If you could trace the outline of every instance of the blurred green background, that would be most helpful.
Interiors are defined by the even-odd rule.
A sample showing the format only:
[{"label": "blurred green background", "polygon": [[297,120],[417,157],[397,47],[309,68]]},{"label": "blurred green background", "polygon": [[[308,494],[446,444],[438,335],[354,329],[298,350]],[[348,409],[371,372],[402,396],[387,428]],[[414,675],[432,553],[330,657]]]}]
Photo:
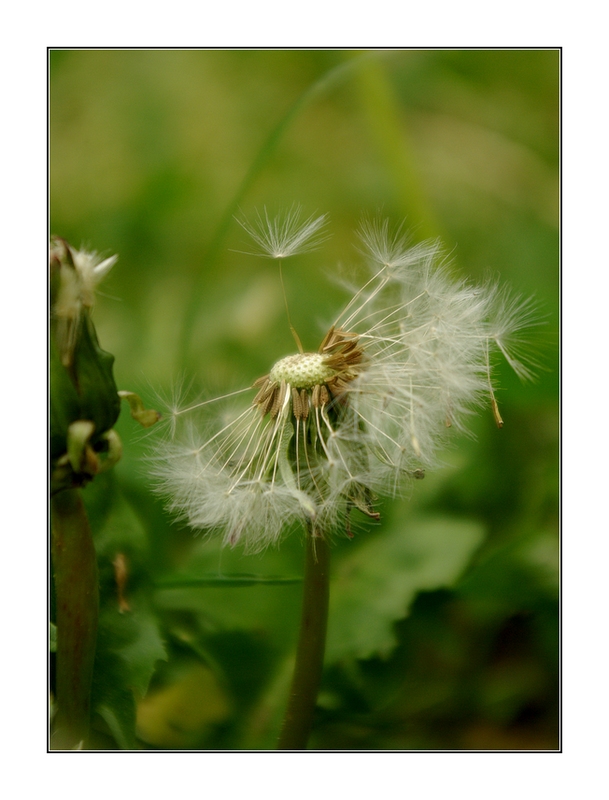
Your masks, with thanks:
[{"label": "blurred green background", "polygon": [[[559,53],[554,50],[414,50],[410,51],[256,50],[55,50],[50,52],[50,230],[73,244],[120,256],[97,299],[94,317],[101,345],[114,355],[118,388],[136,391],[154,408],[181,381],[211,395],[246,386],[293,349],[275,263],[241,253],[252,247],[232,215],[251,217],[265,205],[271,213],[299,203],[307,214],[329,213],[331,237],[320,250],[289,260],[284,269],[292,320],[306,348],[314,350],[345,298],[334,276],[349,276],[359,262],[353,231],[364,214],[377,213],[406,224],[414,240],[441,236],[459,274],[478,280],[497,275],[522,295],[535,295],[547,323],[536,334],[544,366],[534,384],[521,384],[507,367],[498,369],[499,401],[506,427],[497,431],[490,412],[473,421],[474,439],[460,438],[445,456],[446,467],[413,486],[406,498],[382,502],[383,524],[376,528],[360,520],[355,540],[337,539],[326,672],[311,747],[319,749],[555,749],[558,745],[558,529]],[[302,574],[302,540],[296,532],[278,549],[256,557],[219,550],[216,544],[172,522],[152,494],[145,467],[146,437],[123,409],[117,428],[125,445],[125,457],[111,476],[101,476],[84,491],[100,557],[103,609],[99,652],[96,729],[99,747],[272,749],[285,699],[299,617],[299,583],[221,584],[219,577],[240,573],[288,578]],[[122,615],[119,632],[112,562],[119,551],[128,557],[131,615]],[[136,739],[125,733],[137,712]]]}]

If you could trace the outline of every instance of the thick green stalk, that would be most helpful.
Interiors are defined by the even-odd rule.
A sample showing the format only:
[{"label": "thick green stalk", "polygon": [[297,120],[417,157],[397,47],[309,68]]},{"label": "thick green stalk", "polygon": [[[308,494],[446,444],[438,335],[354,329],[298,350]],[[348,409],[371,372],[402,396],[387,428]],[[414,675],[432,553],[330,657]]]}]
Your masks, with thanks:
[{"label": "thick green stalk", "polygon": [[307,537],[301,625],[296,657],[296,663],[286,712],[278,744],[279,750],[305,750],[312,726],[316,702],[322,675],[329,602],[329,572],[330,550],[328,544],[324,538],[314,536],[309,533]]},{"label": "thick green stalk", "polygon": [[91,532],[79,489],[70,489],[57,493],[52,499],[52,554],[56,607],[57,642],[56,661],[56,694],[57,712],[54,722],[53,749],[85,748],[89,732],[90,712],[90,698],[98,623],[99,599],[97,560]]}]

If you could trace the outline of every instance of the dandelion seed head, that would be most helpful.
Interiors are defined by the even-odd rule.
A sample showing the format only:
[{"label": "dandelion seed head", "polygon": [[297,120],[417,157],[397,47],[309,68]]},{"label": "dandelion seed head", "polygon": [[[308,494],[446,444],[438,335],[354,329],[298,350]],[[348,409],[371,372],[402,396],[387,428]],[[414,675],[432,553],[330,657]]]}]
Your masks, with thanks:
[{"label": "dandelion seed head", "polygon": [[[376,520],[375,496],[400,493],[408,479],[419,479],[437,463],[438,453],[453,429],[466,431],[468,417],[482,405],[490,405],[499,425],[500,418],[491,380],[491,352],[501,352],[521,377],[532,371],[525,350],[526,329],[535,321],[533,306],[492,285],[478,287],[453,276],[436,242],[410,248],[400,229],[392,235],[387,222],[370,223],[359,230],[371,263],[372,275],[353,295],[322,340],[317,351],[284,356],[253,384],[249,401],[234,413],[212,415],[211,406],[200,404],[174,414],[177,424],[166,441],[160,442],[153,457],[153,470],[170,509],[196,528],[219,532],[227,545],[241,544],[251,553],[277,543],[298,522],[325,536],[339,527],[350,537],[352,509]],[[293,220],[282,230],[267,217],[265,233],[259,234],[267,249],[286,250],[287,239],[297,240]],[[195,421],[200,412],[206,421]]]},{"label": "dandelion seed head", "polygon": [[334,375],[333,371],[326,363],[323,355],[316,353],[304,353],[286,357],[277,362],[273,367],[269,375],[270,380],[278,384],[284,382],[297,389],[311,389],[317,384],[323,384]]}]

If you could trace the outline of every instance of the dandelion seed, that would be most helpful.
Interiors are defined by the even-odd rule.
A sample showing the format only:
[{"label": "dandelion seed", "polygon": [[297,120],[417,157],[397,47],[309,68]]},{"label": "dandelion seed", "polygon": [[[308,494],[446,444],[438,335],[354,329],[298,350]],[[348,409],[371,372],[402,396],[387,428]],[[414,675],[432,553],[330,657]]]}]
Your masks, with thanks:
[{"label": "dandelion seed", "polygon": [[254,255],[263,255],[275,259],[283,259],[301,253],[317,249],[320,244],[328,238],[323,232],[327,222],[327,214],[317,217],[313,215],[301,221],[302,215],[302,210],[300,206],[294,206],[288,211],[271,219],[265,206],[263,216],[258,213],[256,220],[252,223],[236,218],[237,221],[259,247],[262,252]]},{"label": "dandelion seed", "polygon": [[[409,242],[409,236],[404,232],[402,224],[391,232],[388,220],[380,220],[372,218],[362,220],[357,234],[363,246],[362,252],[375,263],[390,269],[394,268],[407,267],[419,261],[422,255],[429,255],[432,251],[430,243],[426,243],[410,247]],[[440,249],[439,243],[435,248]]]},{"label": "dandelion seed", "polygon": [[535,373],[541,366],[532,354],[530,337],[526,335],[533,328],[544,323],[541,318],[532,298],[525,298],[512,294],[510,290],[496,285],[492,289],[495,293],[495,315],[491,322],[491,336],[498,348],[517,375],[523,380],[532,380]]},{"label": "dandelion seed", "polygon": [[[491,353],[499,349],[522,378],[531,375],[524,348],[525,328],[535,323],[532,306],[493,286],[475,287],[450,275],[437,243],[408,248],[404,236],[390,233],[388,223],[368,223],[359,231],[372,267],[371,277],[352,297],[320,343],[317,352],[301,352],[279,359],[268,373],[254,382],[249,406],[232,412],[225,411],[201,425],[185,417],[172,439],[159,444],[153,459],[159,491],[169,499],[169,507],[195,528],[220,531],[225,544],[241,543],[251,552],[276,543],[296,522],[304,523],[316,536],[327,536],[339,526],[351,537],[350,514],[353,507],[375,519],[374,496],[396,494],[408,478],[419,479],[436,463],[438,451],[452,428],[464,430],[468,415],[488,401],[497,420],[501,419],[493,392],[491,373]],[[287,250],[285,239],[296,235],[289,225],[280,239],[277,225],[269,220],[266,231],[256,233],[268,249]]]}]

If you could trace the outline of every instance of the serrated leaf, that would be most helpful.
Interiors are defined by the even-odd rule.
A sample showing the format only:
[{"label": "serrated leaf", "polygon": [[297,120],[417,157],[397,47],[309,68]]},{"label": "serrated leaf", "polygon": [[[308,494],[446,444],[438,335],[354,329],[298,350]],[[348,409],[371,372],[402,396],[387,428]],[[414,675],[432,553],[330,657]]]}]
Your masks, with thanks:
[{"label": "serrated leaf", "polygon": [[120,400],[113,374],[114,356],[100,348],[94,325],[87,314],[84,319],[74,355],[74,367],[81,403],[81,418],[92,420],[95,424],[97,433],[100,434],[112,428],[118,418],[120,411]]},{"label": "serrated leaf", "polygon": [[156,619],[137,596],[133,602],[134,611],[121,614],[117,608],[106,608],[100,616],[98,643],[95,665],[92,695],[92,708],[106,721],[119,745],[130,750],[135,742],[135,692],[139,696],[144,696],[157,663],[167,657]]},{"label": "serrated leaf", "polygon": [[483,538],[483,527],[474,522],[449,519],[409,519],[407,523],[394,524],[386,533],[377,535],[358,547],[353,553],[342,560],[331,584],[329,627],[326,651],[326,662],[333,662],[343,658],[367,658],[377,655],[387,655],[397,643],[392,624],[406,616],[417,592],[451,586],[458,579]]},{"label": "serrated leaf", "polygon": [[[148,599],[150,588],[146,562],[148,545],[146,531],[134,509],[121,492],[115,474],[105,472],[84,493],[88,512],[95,527],[94,539],[98,556],[101,606],[92,695],[92,707],[105,721],[120,746],[132,748],[135,740],[135,695],[144,696],[159,660],[166,660],[166,654],[157,619]],[[119,556],[124,570],[123,584],[116,574]]]},{"label": "serrated leaf", "polygon": [[146,692],[157,662],[166,659],[166,653],[157,622],[152,612],[137,605],[137,598],[133,603],[135,610],[131,612],[121,614],[117,612],[112,612],[112,635],[116,645],[115,653],[119,656],[125,666],[124,675],[126,685],[143,696]]},{"label": "serrated leaf", "polygon": [[50,341],[50,439],[52,460],[57,459],[66,452],[68,435],[71,425],[78,421],[90,421],[93,425],[92,446],[103,442],[102,436],[113,427],[120,413],[120,401],[113,375],[114,356],[100,348],[93,323],[87,313],[83,318],[74,354],[74,361],[68,369],[63,363],[53,334]]}]

